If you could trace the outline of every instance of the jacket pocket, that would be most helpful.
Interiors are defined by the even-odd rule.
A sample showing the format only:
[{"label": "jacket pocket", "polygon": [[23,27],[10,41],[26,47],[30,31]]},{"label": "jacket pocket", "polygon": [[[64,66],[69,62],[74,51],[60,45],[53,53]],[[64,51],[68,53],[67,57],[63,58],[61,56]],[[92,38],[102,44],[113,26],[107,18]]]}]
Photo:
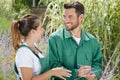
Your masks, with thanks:
[{"label": "jacket pocket", "polygon": [[68,68],[71,67],[73,67],[74,61],[74,57],[72,53],[71,54],[71,50],[64,50],[63,54],[64,53],[62,56],[62,61],[64,66]]}]

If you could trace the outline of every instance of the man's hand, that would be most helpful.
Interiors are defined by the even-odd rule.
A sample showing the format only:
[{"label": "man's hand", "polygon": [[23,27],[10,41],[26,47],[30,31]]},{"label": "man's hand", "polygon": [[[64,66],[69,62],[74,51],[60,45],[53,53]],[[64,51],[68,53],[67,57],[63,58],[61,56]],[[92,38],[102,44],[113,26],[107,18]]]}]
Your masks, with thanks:
[{"label": "man's hand", "polygon": [[79,70],[78,71],[78,77],[84,77],[88,80],[93,80],[95,76],[95,75],[91,70],[91,66],[81,66]]},{"label": "man's hand", "polygon": [[89,73],[91,70],[91,66],[81,66],[79,70],[78,71],[78,77],[82,77]]},{"label": "man's hand", "polygon": [[95,77],[95,75],[92,71],[90,72],[84,76],[87,80],[93,80]]}]

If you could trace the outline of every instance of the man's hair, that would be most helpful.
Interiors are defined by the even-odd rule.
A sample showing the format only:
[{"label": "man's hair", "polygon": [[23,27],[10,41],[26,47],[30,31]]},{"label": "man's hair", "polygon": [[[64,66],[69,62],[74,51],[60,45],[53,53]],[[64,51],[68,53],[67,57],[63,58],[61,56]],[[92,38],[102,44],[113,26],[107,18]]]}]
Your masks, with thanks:
[{"label": "man's hair", "polygon": [[77,16],[81,15],[79,14],[84,14],[84,8],[83,4],[77,1],[73,2],[65,3],[64,5],[64,9],[67,9],[74,8],[76,11]]}]

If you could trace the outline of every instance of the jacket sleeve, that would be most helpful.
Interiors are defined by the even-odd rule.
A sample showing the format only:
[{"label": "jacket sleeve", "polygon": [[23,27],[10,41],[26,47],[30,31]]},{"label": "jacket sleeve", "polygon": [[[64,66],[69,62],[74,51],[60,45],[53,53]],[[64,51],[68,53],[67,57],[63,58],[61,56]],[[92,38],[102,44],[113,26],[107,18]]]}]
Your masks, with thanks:
[{"label": "jacket sleeve", "polygon": [[[96,42],[96,44],[94,43],[94,46],[93,47],[94,49],[93,50],[94,50],[93,60],[92,60],[92,70],[95,74],[96,75],[96,78],[100,77],[100,74],[102,70],[103,57],[101,51],[100,45],[99,42],[96,40],[95,42]],[[97,41],[97,42],[96,41]]]},{"label": "jacket sleeve", "polygon": [[[49,69],[51,69],[57,67],[63,67],[60,62],[60,57],[59,57],[57,44],[55,36],[50,36],[49,39],[47,47],[46,56],[47,60],[48,58],[49,64]],[[54,80],[54,78],[58,80],[62,80],[61,79],[56,77],[53,77],[49,80]]]},{"label": "jacket sleeve", "polygon": [[57,53],[58,49],[57,51],[57,48],[54,36],[50,36],[48,41],[46,53],[45,57],[42,59],[41,60],[41,64],[42,68],[41,72],[43,73],[53,68],[57,67],[61,67],[59,60],[59,55]]},{"label": "jacket sleeve", "polygon": [[54,37],[50,37],[48,43],[47,50],[46,54],[48,54],[45,56],[49,57],[49,64],[50,68],[59,67],[61,67],[59,53],[58,55],[58,50],[55,38],[55,35]]}]

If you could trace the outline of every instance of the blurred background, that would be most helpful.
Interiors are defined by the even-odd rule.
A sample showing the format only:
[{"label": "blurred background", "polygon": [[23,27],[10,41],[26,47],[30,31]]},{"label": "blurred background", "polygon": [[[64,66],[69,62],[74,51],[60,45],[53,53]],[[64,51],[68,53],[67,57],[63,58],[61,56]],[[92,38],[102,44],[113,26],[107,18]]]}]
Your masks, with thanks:
[{"label": "blurred background", "polygon": [[[46,49],[47,41],[50,34],[55,31],[59,28],[64,26],[63,21],[63,13],[62,15],[63,9],[63,4],[66,2],[75,1],[73,0],[1,0],[0,3],[0,80],[16,80],[16,76],[14,70],[13,63],[14,65],[14,59],[15,53],[13,49],[11,41],[10,26],[12,20],[16,20],[20,18],[21,16],[25,14],[32,13],[39,15],[41,18],[42,16],[42,24],[46,31],[43,39],[38,44],[41,49],[45,55]],[[83,28],[87,31],[95,36],[99,41],[101,45],[101,49],[104,56],[104,61],[103,70],[101,74],[101,76],[99,80],[120,80],[120,0],[77,0],[84,4],[85,8],[85,18],[83,24]]]}]

